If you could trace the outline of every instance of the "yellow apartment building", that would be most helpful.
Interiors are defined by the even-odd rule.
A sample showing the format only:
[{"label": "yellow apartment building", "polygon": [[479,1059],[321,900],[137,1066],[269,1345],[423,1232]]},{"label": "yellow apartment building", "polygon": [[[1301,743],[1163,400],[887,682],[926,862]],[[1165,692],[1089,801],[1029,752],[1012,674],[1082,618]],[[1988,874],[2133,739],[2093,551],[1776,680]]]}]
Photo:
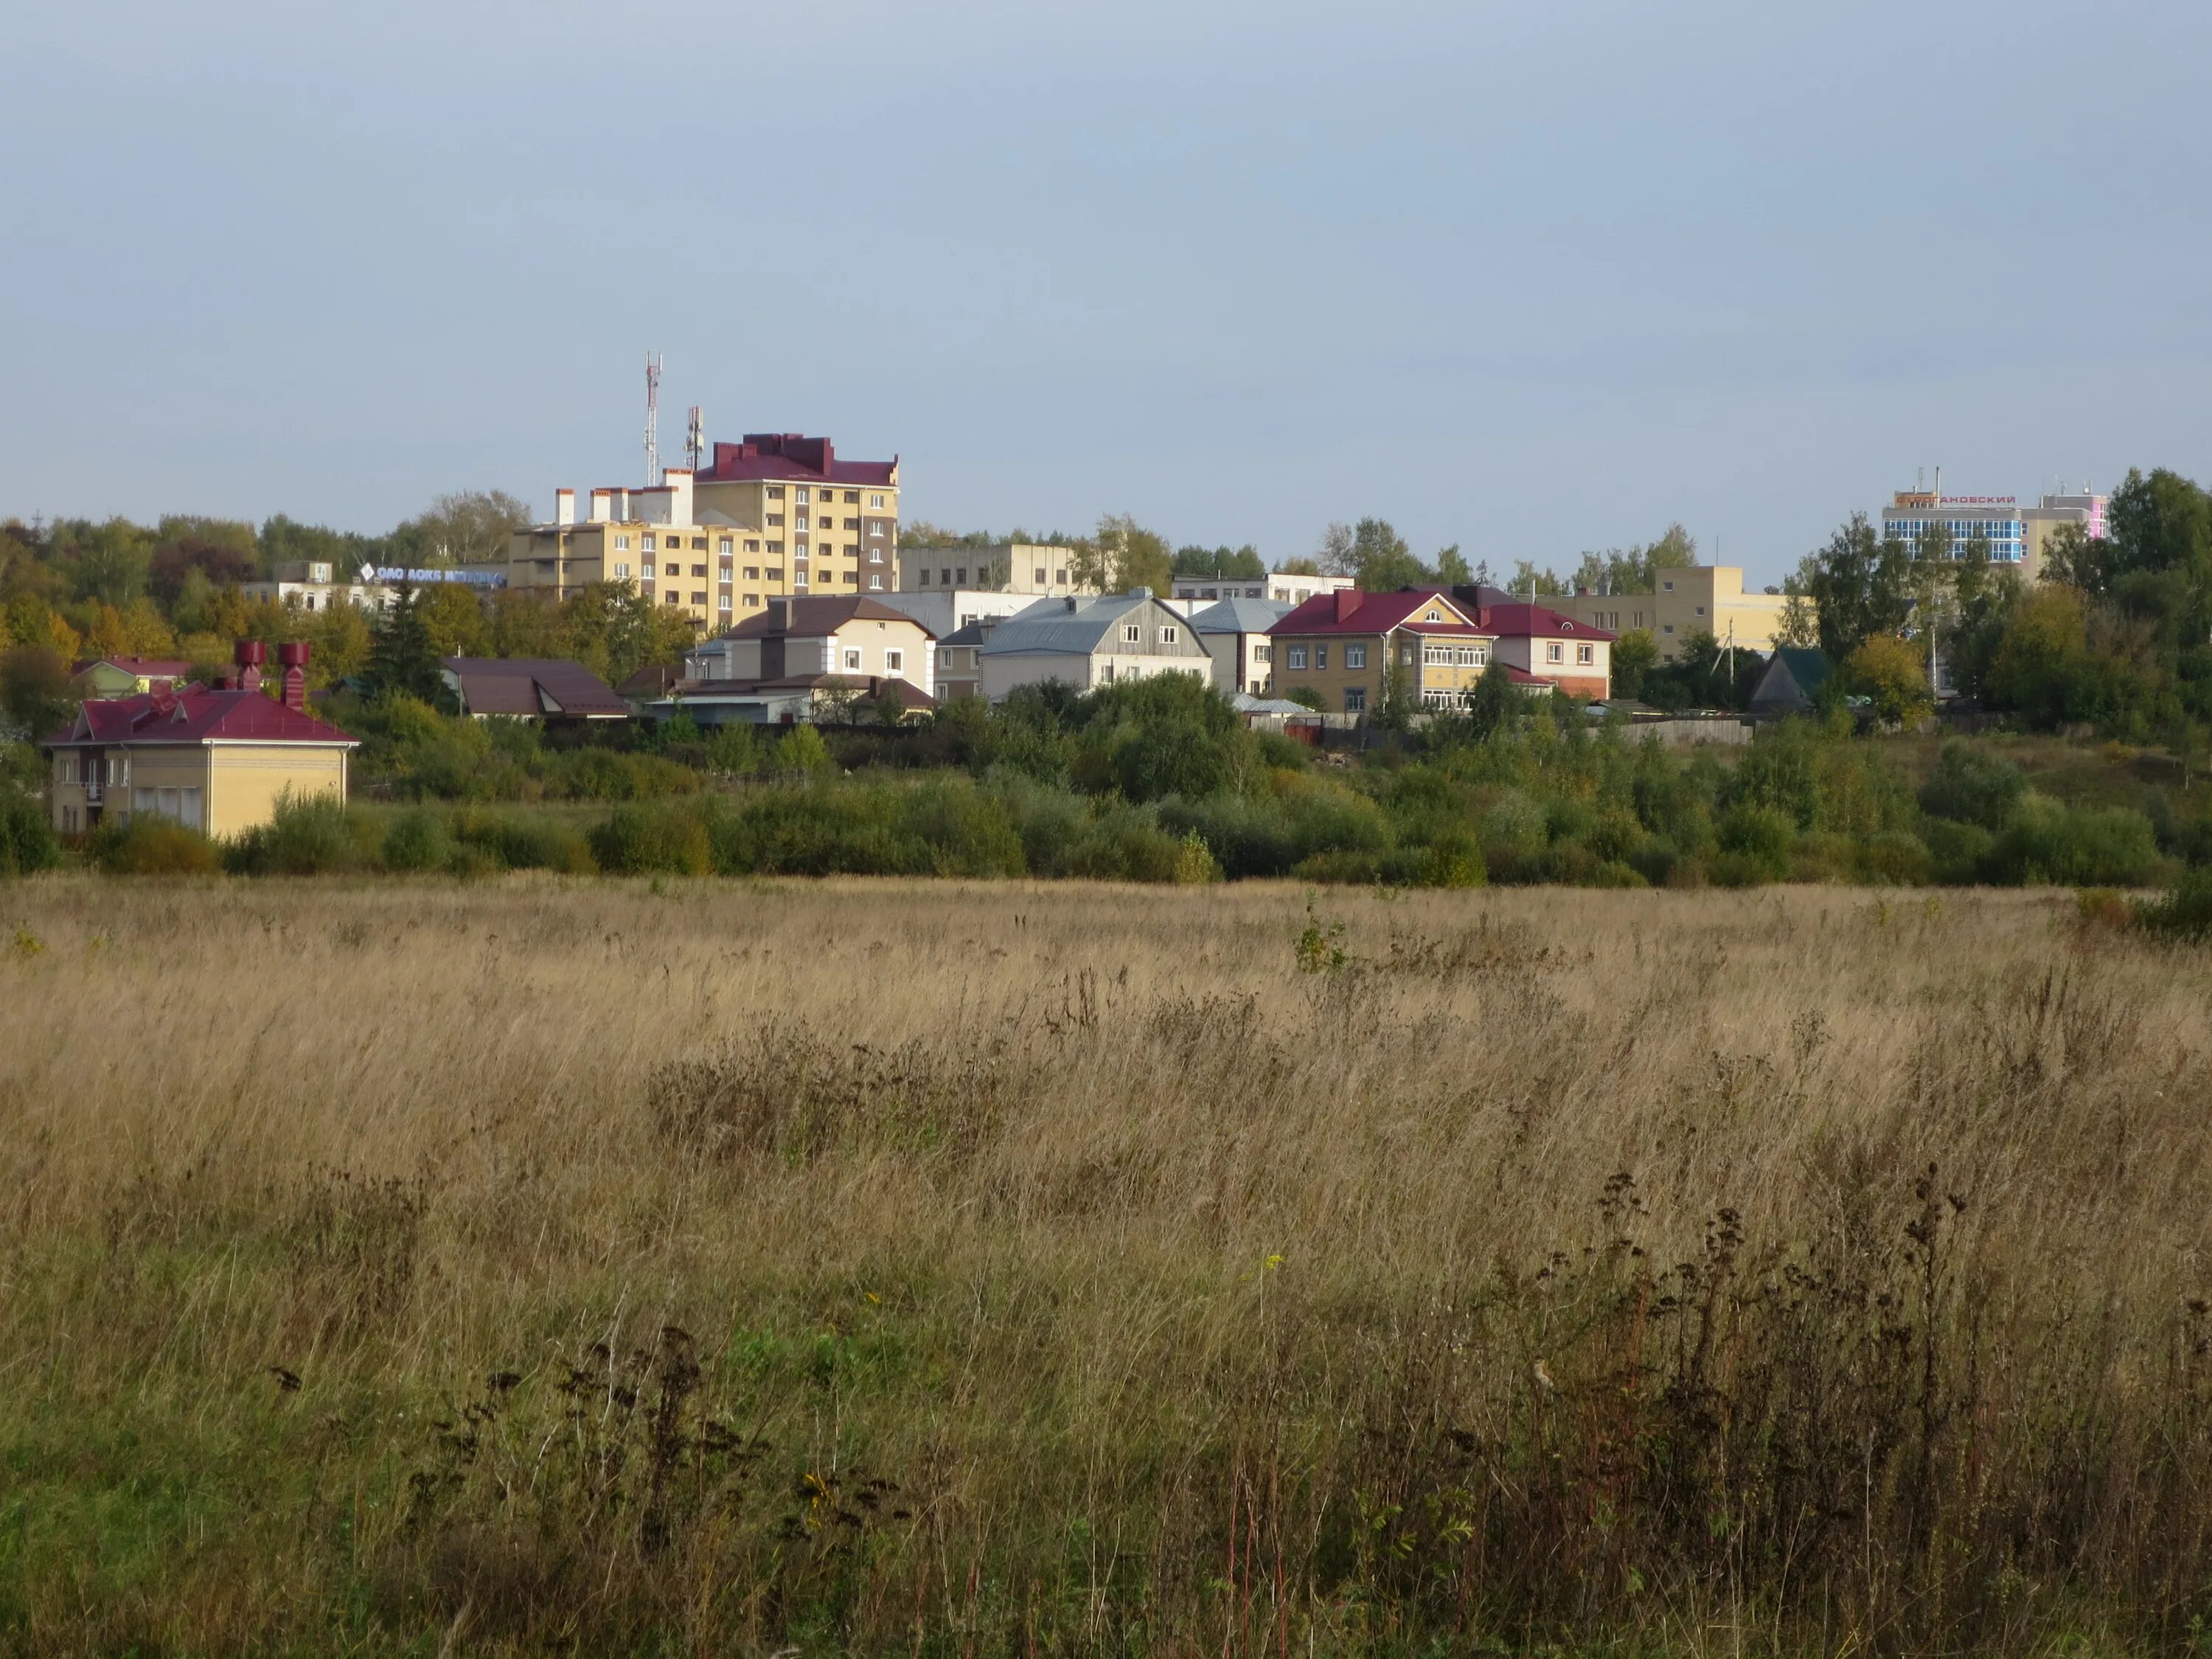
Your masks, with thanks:
[{"label": "yellow apartment building", "polygon": [[1684,641],[1693,634],[1710,633],[1726,644],[1767,653],[1772,651],[1787,600],[1784,595],[1746,592],[1741,567],[1699,566],[1662,568],[1656,571],[1652,592],[1544,596],[1544,603],[1565,617],[1618,635],[1638,629],[1651,632],[1663,660],[1676,658]]},{"label": "yellow apartment building", "polygon": [[773,597],[842,596],[893,591],[896,586],[898,462],[841,461],[829,439],[787,434],[748,434],[742,442],[714,444],[711,465],[698,471],[666,469],[662,484],[647,489],[593,489],[583,521],[577,520],[574,490],[557,489],[554,520],[516,531],[509,546],[508,586],[563,599],[594,582],[629,582],[659,605],[681,610],[701,632],[719,632],[763,613]]}]

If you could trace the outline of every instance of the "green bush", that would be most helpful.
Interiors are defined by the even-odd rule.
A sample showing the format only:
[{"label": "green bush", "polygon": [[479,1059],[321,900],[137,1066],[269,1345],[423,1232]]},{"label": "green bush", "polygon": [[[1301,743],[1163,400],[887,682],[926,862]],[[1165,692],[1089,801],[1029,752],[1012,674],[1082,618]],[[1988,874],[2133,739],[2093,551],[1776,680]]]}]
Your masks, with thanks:
[{"label": "green bush", "polygon": [[1928,821],[1922,836],[1931,856],[1931,876],[1937,884],[1946,885],[1967,885],[1983,879],[1984,868],[1996,840],[1991,833],[1978,825],[1937,818]]},{"label": "green bush", "polygon": [[1723,885],[1744,885],[1781,879],[1788,874],[1795,827],[1790,817],[1780,808],[1747,802],[1729,808],[1715,826],[1716,841],[1726,866],[1716,860],[1714,878]]},{"label": "green bush", "polygon": [[382,860],[386,869],[404,872],[435,871],[450,866],[456,848],[442,814],[428,809],[417,809],[399,816],[387,830],[382,850]]},{"label": "green bush", "polygon": [[508,869],[542,869],[564,873],[589,874],[596,868],[587,841],[574,826],[550,815],[522,811],[496,812],[479,808],[465,808],[455,814],[453,828],[457,841]]},{"label": "green bush", "polygon": [[2150,933],[2170,939],[2199,942],[2212,939],[2212,869],[2197,869],[2188,872],[2174,887],[2156,901],[2138,902],[2133,909],[2137,924]]},{"label": "green bush", "polygon": [[318,796],[302,799],[288,797],[279,802],[271,822],[248,830],[225,850],[225,864],[233,872],[256,875],[311,875],[343,873],[366,868],[372,861],[370,829],[335,797]]},{"label": "green bush", "polygon": [[127,875],[197,875],[217,873],[222,868],[222,850],[206,836],[169,818],[149,813],[106,821],[89,838],[87,852],[97,866],[111,873]]},{"label": "green bush", "polygon": [[697,812],[686,809],[665,806],[618,805],[605,821],[592,829],[587,838],[592,854],[601,869],[613,874],[663,873],[703,876],[713,869],[713,853],[707,825]]},{"label": "green bush", "polygon": [[1918,837],[1905,831],[1887,831],[1868,837],[1857,848],[1857,872],[1861,879],[1871,884],[1890,885],[1920,885],[1929,881],[1936,866],[1929,846]]},{"label": "green bush", "polygon": [[27,795],[16,794],[0,785],[0,878],[26,875],[52,867],[60,860],[59,842],[51,826],[46,808],[40,800]]},{"label": "green bush", "polygon": [[1975,824],[1993,833],[2001,830],[2027,791],[2025,776],[2016,766],[1955,739],[1944,744],[1937,766],[1917,793],[1920,808],[1931,817]]},{"label": "green bush", "polygon": [[797,775],[825,774],[835,770],[835,763],[818,731],[811,725],[796,725],[786,730],[770,748],[769,769],[781,774]]},{"label": "green bush", "polygon": [[1984,860],[1984,878],[2006,884],[2047,884],[2075,886],[2136,886],[2153,880],[2162,864],[2150,823],[2142,813],[2129,809],[2069,807],[2032,793],[2024,796]]}]

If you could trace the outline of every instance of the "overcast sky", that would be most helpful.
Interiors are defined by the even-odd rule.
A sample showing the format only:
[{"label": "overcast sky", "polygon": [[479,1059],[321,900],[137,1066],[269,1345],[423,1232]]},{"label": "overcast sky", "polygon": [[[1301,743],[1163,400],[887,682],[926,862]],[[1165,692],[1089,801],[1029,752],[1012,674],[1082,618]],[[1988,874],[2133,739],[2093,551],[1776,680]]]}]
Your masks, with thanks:
[{"label": "overcast sky", "polygon": [[2204,91],[2212,12],[2201,0],[1870,0],[1817,7],[1748,0],[1457,0],[1457,4],[1153,0],[642,9],[572,0],[504,4],[0,0],[0,515],[271,514],[380,531],[448,489],[502,487],[548,511],[555,486],[641,482],[642,352],[665,351],[663,459],[680,459],[684,406],[704,405],[710,439],[768,428],[830,434],[848,457],[902,457],[905,514],[964,527],[1079,528],[1124,510],[1180,542],[1255,542],[1272,560],[1311,550],[1328,520],[1386,516],[1425,554],[1455,541],[1473,557],[1557,563],[1685,521],[1705,550],[1770,582],[1844,518],[1940,463],[1947,493],[2022,495],[2162,463],[2203,477],[2212,405],[2212,121]]}]

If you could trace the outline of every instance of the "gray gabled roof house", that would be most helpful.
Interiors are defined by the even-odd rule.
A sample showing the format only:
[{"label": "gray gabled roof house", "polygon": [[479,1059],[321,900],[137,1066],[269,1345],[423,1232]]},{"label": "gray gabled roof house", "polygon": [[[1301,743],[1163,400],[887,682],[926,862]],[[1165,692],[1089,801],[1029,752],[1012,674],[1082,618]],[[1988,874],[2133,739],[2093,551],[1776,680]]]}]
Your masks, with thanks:
[{"label": "gray gabled roof house", "polygon": [[982,693],[991,702],[1001,701],[1018,686],[1057,680],[1083,690],[1169,672],[1188,673],[1212,683],[1213,662],[1188,620],[1154,597],[1147,588],[1137,587],[1125,594],[1046,599],[996,624],[979,652]]}]

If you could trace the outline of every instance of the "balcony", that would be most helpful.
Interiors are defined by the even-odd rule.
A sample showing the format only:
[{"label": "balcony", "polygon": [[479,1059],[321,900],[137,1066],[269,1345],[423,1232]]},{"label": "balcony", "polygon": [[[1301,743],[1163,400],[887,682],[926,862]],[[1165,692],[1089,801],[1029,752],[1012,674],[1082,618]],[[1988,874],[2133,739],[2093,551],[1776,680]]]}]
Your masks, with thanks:
[{"label": "balcony", "polygon": [[104,786],[99,781],[94,781],[86,782],[82,785],[86,804],[89,805],[100,805],[104,798]]}]

